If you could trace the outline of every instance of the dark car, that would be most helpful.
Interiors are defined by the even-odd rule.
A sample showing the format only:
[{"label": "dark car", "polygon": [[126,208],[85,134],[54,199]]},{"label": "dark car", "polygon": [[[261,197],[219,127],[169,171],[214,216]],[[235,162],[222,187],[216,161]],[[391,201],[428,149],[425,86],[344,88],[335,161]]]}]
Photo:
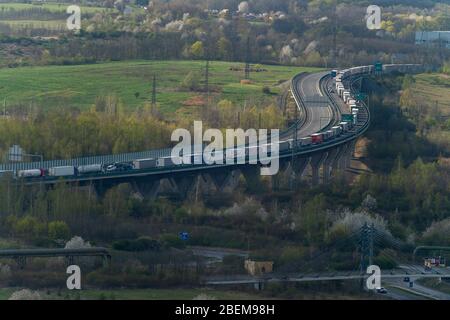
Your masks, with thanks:
[{"label": "dark car", "polygon": [[128,171],[133,169],[133,165],[131,163],[123,162],[111,164],[105,166],[105,171],[108,172]]}]

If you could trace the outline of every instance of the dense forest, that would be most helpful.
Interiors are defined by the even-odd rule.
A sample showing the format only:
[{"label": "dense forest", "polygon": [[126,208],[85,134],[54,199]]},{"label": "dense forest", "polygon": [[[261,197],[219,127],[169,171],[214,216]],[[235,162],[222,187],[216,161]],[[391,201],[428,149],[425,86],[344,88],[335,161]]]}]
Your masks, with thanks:
[{"label": "dense forest", "polygon": [[[429,64],[442,63],[448,52],[441,53],[438,45],[420,48],[414,45],[415,31],[428,30],[447,30],[450,26],[450,21],[446,12],[449,8],[432,1],[393,5],[389,0],[379,4],[386,7],[383,12],[382,29],[377,31],[367,30],[364,19],[366,5],[362,3],[349,1],[339,2],[336,11],[331,1],[250,1],[244,12],[236,12],[240,1],[210,1],[207,10],[206,1],[151,1],[151,5],[144,8],[138,6],[130,12],[124,14],[124,7],[135,4],[122,1],[123,6],[116,5],[114,11],[87,12],[83,17],[82,29],[76,35],[55,26],[46,30],[41,26],[24,25],[23,28],[1,22],[0,50],[5,54],[0,62],[7,67],[32,64],[71,64],[101,61],[135,59],[209,59],[233,61],[251,60],[256,63],[277,63],[293,65],[325,66],[334,63],[333,33],[336,32],[336,60],[341,67],[353,64],[368,64],[378,60],[385,62],[425,62]],[[34,15],[45,14],[39,21],[56,21],[58,13],[49,9],[33,8],[22,11],[11,8],[0,12],[7,19],[33,19]],[[215,11],[227,9],[228,14],[221,15]],[[107,2],[100,5],[115,7]]]}]

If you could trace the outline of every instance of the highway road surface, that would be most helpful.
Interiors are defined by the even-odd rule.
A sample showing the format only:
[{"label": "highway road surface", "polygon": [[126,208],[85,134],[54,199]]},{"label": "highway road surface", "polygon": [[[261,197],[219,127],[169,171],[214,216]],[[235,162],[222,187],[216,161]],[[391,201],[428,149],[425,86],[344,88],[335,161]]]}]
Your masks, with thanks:
[{"label": "highway road surface", "polygon": [[306,122],[298,131],[298,138],[308,136],[319,131],[330,123],[332,119],[333,115],[331,107],[327,101],[328,100],[321,91],[320,84],[321,79],[330,72],[321,72],[307,75],[298,79],[294,85],[297,86],[299,92],[304,99],[307,115]]}]

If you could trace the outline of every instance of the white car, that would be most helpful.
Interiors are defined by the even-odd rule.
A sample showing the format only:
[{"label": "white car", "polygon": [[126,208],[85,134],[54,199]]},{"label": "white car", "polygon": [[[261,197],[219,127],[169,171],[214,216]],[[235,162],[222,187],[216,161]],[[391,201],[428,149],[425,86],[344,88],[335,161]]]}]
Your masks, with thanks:
[{"label": "white car", "polygon": [[387,292],[387,290],[383,287],[378,288],[376,289],[377,293],[386,294]]}]

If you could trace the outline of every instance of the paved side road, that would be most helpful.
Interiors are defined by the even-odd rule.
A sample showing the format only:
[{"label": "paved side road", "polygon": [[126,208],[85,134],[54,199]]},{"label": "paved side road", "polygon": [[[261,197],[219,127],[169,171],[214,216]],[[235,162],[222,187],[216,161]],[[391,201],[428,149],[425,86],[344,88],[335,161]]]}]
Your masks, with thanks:
[{"label": "paved side road", "polygon": [[248,257],[248,252],[246,251],[233,249],[223,248],[206,247],[198,246],[189,246],[188,249],[191,249],[194,255],[201,256],[213,259],[220,261],[222,261],[225,256],[230,255],[240,256],[246,258]]},{"label": "paved side road", "polygon": [[408,292],[414,293],[419,296],[423,297],[424,299],[441,300],[450,300],[450,295],[446,293],[430,288],[424,286],[417,283],[416,281],[418,278],[414,279],[410,279],[414,281],[414,284],[412,288],[409,287],[409,284],[398,279],[390,279],[386,281],[387,284],[406,289],[404,291],[400,289],[396,289],[397,293],[399,291]]}]

